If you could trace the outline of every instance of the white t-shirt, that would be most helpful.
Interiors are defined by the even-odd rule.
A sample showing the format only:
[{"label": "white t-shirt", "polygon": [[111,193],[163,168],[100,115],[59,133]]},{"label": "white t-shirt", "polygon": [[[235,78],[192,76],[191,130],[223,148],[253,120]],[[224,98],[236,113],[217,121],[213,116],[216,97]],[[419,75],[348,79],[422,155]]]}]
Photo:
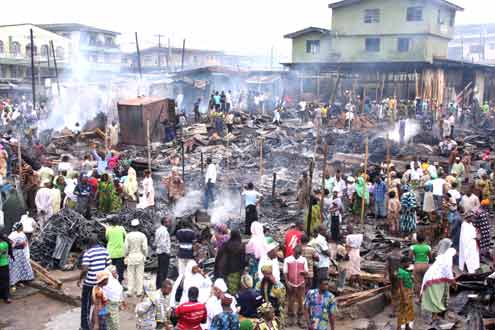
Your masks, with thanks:
[{"label": "white t-shirt", "polygon": [[[341,197],[346,188],[346,184],[345,180],[341,179],[337,181],[336,177],[335,179],[334,177],[334,185],[333,190],[335,190],[338,192],[338,196]],[[332,193],[331,191],[330,193]]]},{"label": "white t-shirt", "polygon": [[429,173],[432,178],[438,176],[437,174],[437,170],[435,165],[429,165],[427,169]]},{"label": "white t-shirt", "polygon": [[442,178],[438,178],[431,181],[433,188],[433,195],[438,196],[443,196],[443,187],[446,183],[446,181]]},{"label": "white t-shirt", "polygon": [[66,171],[68,173],[73,171],[73,167],[71,163],[67,162],[60,162],[58,165],[58,172]]},{"label": "white t-shirt", "polygon": [[456,190],[454,189],[449,190],[448,192],[455,201],[456,199],[456,201],[460,199],[461,198],[461,194]]},{"label": "white t-shirt", "polygon": [[319,257],[318,265],[317,266],[318,268],[322,268],[329,267],[330,265],[330,259],[328,255],[321,253],[329,250],[328,242],[324,236],[320,234],[319,233],[315,240],[313,245],[317,252]]},{"label": "white t-shirt", "polygon": [[215,164],[209,164],[207,168],[205,179],[205,183],[208,183],[209,179],[214,185],[216,182],[217,172]]},{"label": "white t-shirt", "polygon": [[22,224],[24,233],[32,233],[34,232],[34,228],[36,224],[36,222],[31,216],[30,218],[27,214],[23,214],[20,220],[20,221]]},{"label": "white t-shirt", "polygon": [[245,205],[246,207],[250,205],[256,205],[257,199],[262,196],[262,194],[254,190],[244,190],[242,194],[245,198]]}]

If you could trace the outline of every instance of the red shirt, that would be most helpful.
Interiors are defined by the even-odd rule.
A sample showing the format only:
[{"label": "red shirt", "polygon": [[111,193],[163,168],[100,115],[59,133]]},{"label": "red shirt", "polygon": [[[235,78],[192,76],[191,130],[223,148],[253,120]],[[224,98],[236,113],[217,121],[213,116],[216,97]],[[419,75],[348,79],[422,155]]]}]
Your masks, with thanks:
[{"label": "red shirt", "polygon": [[183,330],[201,330],[200,324],[206,321],[207,317],[207,312],[206,307],[204,304],[197,302],[187,302],[178,306],[175,311],[176,315],[178,318],[178,329]]},{"label": "red shirt", "polygon": [[297,229],[291,229],[286,233],[285,240],[285,257],[291,256],[293,253],[295,247],[299,244],[300,244],[303,233]]}]

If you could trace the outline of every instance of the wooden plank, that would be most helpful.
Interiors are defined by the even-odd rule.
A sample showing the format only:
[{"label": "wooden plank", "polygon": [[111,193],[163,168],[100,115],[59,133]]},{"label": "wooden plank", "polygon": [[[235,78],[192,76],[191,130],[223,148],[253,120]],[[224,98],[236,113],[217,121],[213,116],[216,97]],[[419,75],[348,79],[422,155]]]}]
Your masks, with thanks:
[{"label": "wooden plank", "polygon": [[35,261],[31,260],[30,262],[33,270],[44,282],[57,288],[61,288],[63,284],[61,281],[51,276],[48,270],[47,270]]}]

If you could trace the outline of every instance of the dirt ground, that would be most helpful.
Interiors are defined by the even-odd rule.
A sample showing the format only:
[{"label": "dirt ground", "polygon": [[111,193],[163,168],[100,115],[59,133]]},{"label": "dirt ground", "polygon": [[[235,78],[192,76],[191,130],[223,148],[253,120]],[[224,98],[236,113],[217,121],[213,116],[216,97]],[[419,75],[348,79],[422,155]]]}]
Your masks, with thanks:
[{"label": "dirt ground", "polygon": [[[7,305],[0,301],[0,330],[75,330],[79,329],[80,315],[80,309],[51,298],[28,288],[18,288],[17,292],[12,304]],[[77,272],[54,272],[54,275],[64,281],[64,292],[73,296],[80,297],[80,289],[76,285]],[[138,298],[131,298],[127,300],[129,306],[127,310],[122,311],[121,316],[121,330],[135,330],[135,325],[134,306],[138,302]],[[389,307],[373,319],[376,324],[378,330],[390,330],[395,329],[395,320],[389,318]],[[361,329],[365,328],[368,321],[364,319],[360,320],[337,321],[337,329],[342,330],[348,330]],[[146,278],[145,282],[155,280],[151,275]],[[298,330],[296,326],[287,330]]]}]

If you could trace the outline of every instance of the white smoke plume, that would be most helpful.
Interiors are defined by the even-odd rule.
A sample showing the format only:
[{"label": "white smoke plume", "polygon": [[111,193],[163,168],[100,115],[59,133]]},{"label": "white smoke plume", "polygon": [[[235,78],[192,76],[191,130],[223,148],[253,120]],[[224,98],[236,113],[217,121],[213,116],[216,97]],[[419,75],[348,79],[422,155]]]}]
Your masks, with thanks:
[{"label": "white smoke plume", "polygon": [[202,207],[203,192],[198,190],[194,190],[186,193],[186,195],[177,202],[174,207],[172,212],[175,218],[179,218],[193,214],[194,212]]},{"label": "white smoke plume", "polygon": [[238,220],[241,215],[241,198],[240,193],[235,193],[227,191],[224,191],[216,195],[216,199],[213,205],[214,206],[207,211],[210,216],[210,223],[212,224],[225,223],[229,220]]}]

